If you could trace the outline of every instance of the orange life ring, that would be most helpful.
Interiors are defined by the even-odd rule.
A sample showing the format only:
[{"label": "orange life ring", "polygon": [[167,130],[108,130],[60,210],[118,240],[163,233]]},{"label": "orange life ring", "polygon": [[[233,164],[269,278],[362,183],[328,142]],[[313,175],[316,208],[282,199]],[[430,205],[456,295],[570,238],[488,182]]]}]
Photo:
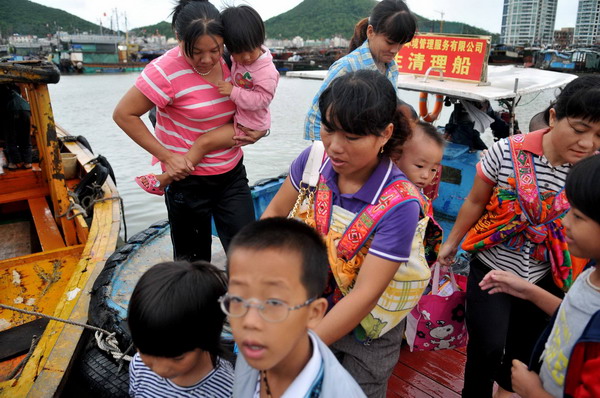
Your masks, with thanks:
[{"label": "orange life ring", "polygon": [[428,93],[422,91],[419,96],[419,114],[423,119],[426,122],[432,123],[434,121],[438,118],[441,112],[443,105],[443,95],[439,94],[435,94],[435,102],[434,107],[431,113],[428,112],[427,105],[427,101]]}]

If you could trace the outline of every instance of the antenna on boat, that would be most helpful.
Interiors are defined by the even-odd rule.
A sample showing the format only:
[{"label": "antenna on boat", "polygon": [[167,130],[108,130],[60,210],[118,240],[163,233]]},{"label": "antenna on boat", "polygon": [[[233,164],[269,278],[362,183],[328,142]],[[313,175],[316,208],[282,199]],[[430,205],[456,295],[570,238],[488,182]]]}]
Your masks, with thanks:
[{"label": "antenna on boat", "polygon": [[444,17],[445,13],[444,11],[436,10],[434,11],[438,13],[441,15],[440,24],[440,33],[443,33]]}]

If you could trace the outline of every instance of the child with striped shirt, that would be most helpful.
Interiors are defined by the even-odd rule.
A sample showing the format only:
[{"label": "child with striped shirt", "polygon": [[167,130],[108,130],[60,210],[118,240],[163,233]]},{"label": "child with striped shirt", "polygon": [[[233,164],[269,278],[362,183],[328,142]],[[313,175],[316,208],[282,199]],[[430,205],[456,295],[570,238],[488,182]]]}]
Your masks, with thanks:
[{"label": "child with striped shirt", "polygon": [[225,275],[211,264],[201,261],[192,263],[181,261],[157,264],[143,274],[133,291],[128,310],[128,322],[132,339],[137,351],[130,364],[130,381],[129,392],[132,397],[154,397],[158,398],[177,397],[193,397],[228,398],[232,396],[233,376],[233,366],[221,357],[222,351],[220,337],[225,316],[219,308],[218,298],[226,293],[227,285]]}]

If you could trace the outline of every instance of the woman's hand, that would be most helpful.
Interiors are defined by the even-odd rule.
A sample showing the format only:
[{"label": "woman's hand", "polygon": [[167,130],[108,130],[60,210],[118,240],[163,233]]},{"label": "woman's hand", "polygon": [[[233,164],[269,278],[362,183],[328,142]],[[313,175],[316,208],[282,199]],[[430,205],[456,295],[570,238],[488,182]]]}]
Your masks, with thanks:
[{"label": "woman's hand", "polygon": [[505,293],[521,299],[529,300],[529,291],[533,285],[524,279],[510,272],[497,270],[494,270],[487,273],[479,284],[482,290],[492,289],[487,293],[491,294],[500,293]]},{"label": "woman's hand", "polygon": [[269,130],[260,131],[256,130],[252,130],[246,127],[238,125],[239,128],[247,134],[247,136],[235,136],[234,139],[236,143],[235,147],[239,147],[255,143],[267,134]]},{"label": "woman's hand", "polygon": [[512,362],[512,374],[511,376],[512,386],[515,392],[522,398],[539,398],[552,397],[543,388],[541,381],[537,373],[530,371],[526,365],[518,360],[514,359]]},{"label": "woman's hand", "polygon": [[180,181],[186,177],[194,170],[194,166],[190,160],[183,155],[175,153],[171,153],[167,159],[161,161],[165,167],[167,174],[176,181]]},{"label": "woman's hand", "polygon": [[458,249],[458,247],[447,242],[442,245],[438,254],[438,261],[441,266],[447,267],[451,266],[454,262]]}]

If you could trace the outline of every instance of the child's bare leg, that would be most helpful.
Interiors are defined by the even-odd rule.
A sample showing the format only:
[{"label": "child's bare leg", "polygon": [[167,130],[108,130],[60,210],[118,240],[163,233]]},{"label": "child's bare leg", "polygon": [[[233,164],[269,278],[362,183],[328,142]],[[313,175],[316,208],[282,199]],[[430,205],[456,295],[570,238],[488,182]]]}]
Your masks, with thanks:
[{"label": "child's bare leg", "polygon": [[168,175],[166,172],[155,176],[157,181],[161,184],[158,187],[158,188],[163,189],[171,183],[173,182],[173,178]]},{"label": "child's bare leg", "polygon": [[190,160],[195,165],[199,163],[205,155],[215,150],[229,148],[236,144],[234,137],[236,133],[232,123],[230,123],[208,132],[198,137],[194,142],[188,153],[184,156]]}]

